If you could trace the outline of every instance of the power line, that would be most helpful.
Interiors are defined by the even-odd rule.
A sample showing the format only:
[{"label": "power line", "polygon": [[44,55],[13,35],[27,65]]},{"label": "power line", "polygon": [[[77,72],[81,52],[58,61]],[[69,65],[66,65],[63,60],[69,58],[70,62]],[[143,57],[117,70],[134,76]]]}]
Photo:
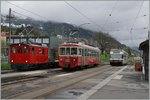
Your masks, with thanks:
[{"label": "power line", "polygon": [[[113,23],[120,23],[125,22],[136,19],[134,18],[131,18],[127,19],[118,21],[110,22]],[[139,17],[137,17],[137,19],[140,18],[145,17],[150,14],[145,14]]]},{"label": "power line", "polygon": [[[104,29],[94,21],[88,17],[76,8],[71,5],[71,4],[66,1],[64,1],[65,3],[76,11],[81,15],[91,22],[94,23],[98,28],[100,27],[103,31]],[[101,31],[99,29],[97,30]]]},{"label": "power line", "polygon": [[40,17],[45,19],[49,20],[49,19],[36,13],[30,11],[19,6],[12,3],[8,1],[5,1],[8,3],[17,7],[18,8],[19,8],[32,14]]},{"label": "power line", "polygon": [[134,20],[132,27],[131,25],[130,34],[132,33],[132,30],[136,22],[136,18],[137,19],[140,12],[142,8],[144,1],[145,0],[143,0],[140,6],[140,8],[135,18],[135,22]]},{"label": "power line", "polygon": [[[147,27],[142,27],[138,28],[133,28],[132,30],[144,30],[149,28]],[[105,30],[108,31],[124,31],[129,30],[131,29],[124,29],[118,30],[120,29],[116,29],[114,30]]]},{"label": "power line", "polygon": [[28,18],[32,18],[31,17],[18,12],[14,11],[11,12],[24,16]]},{"label": "power line", "polygon": [[140,8],[136,16],[132,26],[131,27],[129,34],[130,36],[131,44],[133,39],[132,36],[132,31],[134,26],[136,22],[136,20],[140,12],[144,2],[144,0],[143,0],[140,6]]},{"label": "power line", "polygon": [[[132,40],[136,40],[147,39],[147,37],[142,37],[138,38],[135,38]],[[123,40],[118,40],[121,41],[129,41],[131,39],[121,39]]]},{"label": "power line", "polygon": [[104,24],[103,26],[104,28],[107,23],[110,16],[112,16],[112,12],[113,12],[119,0],[116,0],[116,1],[109,15],[106,19],[105,23]]}]

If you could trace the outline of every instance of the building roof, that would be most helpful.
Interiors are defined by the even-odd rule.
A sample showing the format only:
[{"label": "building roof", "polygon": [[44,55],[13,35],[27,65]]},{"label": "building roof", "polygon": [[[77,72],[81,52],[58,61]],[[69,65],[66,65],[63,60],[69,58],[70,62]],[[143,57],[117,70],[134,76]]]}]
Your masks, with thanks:
[{"label": "building roof", "polygon": [[140,42],[139,49],[139,50],[143,50],[145,47],[149,47],[149,40],[147,40],[143,41],[141,44]]}]

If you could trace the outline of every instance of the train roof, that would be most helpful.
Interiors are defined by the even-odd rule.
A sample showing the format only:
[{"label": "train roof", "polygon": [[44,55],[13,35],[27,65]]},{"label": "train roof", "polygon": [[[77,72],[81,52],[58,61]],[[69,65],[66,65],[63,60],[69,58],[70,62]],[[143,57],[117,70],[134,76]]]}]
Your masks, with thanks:
[{"label": "train roof", "polygon": [[72,43],[67,42],[69,43],[65,43],[58,45],[61,46],[78,46],[92,49],[100,51],[100,49],[98,47],[90,45],[85,45],[84,43],[78,42],[70,42]]}]

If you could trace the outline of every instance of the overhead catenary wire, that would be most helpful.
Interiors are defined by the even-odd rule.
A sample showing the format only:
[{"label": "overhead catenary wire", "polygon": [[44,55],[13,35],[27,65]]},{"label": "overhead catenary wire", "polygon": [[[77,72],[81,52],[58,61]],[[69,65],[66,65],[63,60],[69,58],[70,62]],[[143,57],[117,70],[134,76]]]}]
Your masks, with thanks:
[{"label": "overhead catenary wire", "polygon": [[[96,25],[97,27],[102,29],[103,30],[105,29],[101,28],[103,27],[99,25],[94,21],[90,18],[88,17],[83,13],[76,8],[66,1],[64,1],[66,4],[72,8],[82,16],[88,20]],[[97,29],[100,31],[102,30]]]},{"label": "overhead catenary wire", "polygon": [[31,11],[21,7],[12,3],[8,1],[5,1],[8,3],[14,6],[16,6],[16,7],[21,9],[32,14],[45,19],[49,20],[49,19],[43,16],[41,16],[41,15]]},{"label": "overhead catenary wire", "polygon": [[[147,37],[142,37],[138,38],[134,38],[133,40],[140,40],[147,39]],[[118,41],[129,41],[131,39],[127,38],[129,39],[123,39]]]},{"label": "overhead catenary wire", "polygon": [[[138,28],[134,28],[131,30],[144,30],[149,28],[147,27],[136,27]],[[130,30],[130,28],[126,29],[121,29],[109,30],[105,30],[108,31],[126,31]]]},{"label": "overhead catenary wire", "polygon": [[116,0],[116,1],[111,11],[107,17],[105,23],[104,21],[103,29],[107,23],[110,16],[112,16],[112,14],[115,8],[116,7],[119,0]]},{"label": "overhead catenary wire", "polygon": [[[33,18],[31,17],[18,12],[12,10],[12,12],[20,15],[24,16],[28,18]],[[18,17],[18,16],[17,15],[17,17]]]},{"label": "overhead catenary wire", "polygon": [[132,39],[132,31],[137,19],[139,15],[141,10],[144,3],[144,0],[143,0],[141,4],[138,12],[132,25],[129,33],[130,33],[131,37],[131,41]]},{"label": "overhead catenary wire", "polygon": [[[136,19],[134,18],[130,18],[128,19],[117,21],[109,22],[112,23],[121,23],[130,21]],[[150,14],[145,14],[139,17],[137,17],[137,19],[140,18],[148,16]]]}]

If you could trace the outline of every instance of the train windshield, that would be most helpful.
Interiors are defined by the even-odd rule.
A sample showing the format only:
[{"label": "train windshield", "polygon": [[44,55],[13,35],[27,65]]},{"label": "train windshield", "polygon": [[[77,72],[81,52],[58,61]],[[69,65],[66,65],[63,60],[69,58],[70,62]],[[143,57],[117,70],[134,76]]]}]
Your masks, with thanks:
[{"label": "train windshield", "polygon": [[81,48],[73,47],[61,47],[60,50],[60,55],[81,55]]},{"label": "train windshield", "polygon": [[122,58],[122,54],[111,54],[111,58]]},{"label": "train windshield", "polygon": [[77,55],[77,48],[71,48],[71,55]]},{"label": "train windshield", "polygon": [[60,55],[65,55],[65,48],[60,48]]}]

